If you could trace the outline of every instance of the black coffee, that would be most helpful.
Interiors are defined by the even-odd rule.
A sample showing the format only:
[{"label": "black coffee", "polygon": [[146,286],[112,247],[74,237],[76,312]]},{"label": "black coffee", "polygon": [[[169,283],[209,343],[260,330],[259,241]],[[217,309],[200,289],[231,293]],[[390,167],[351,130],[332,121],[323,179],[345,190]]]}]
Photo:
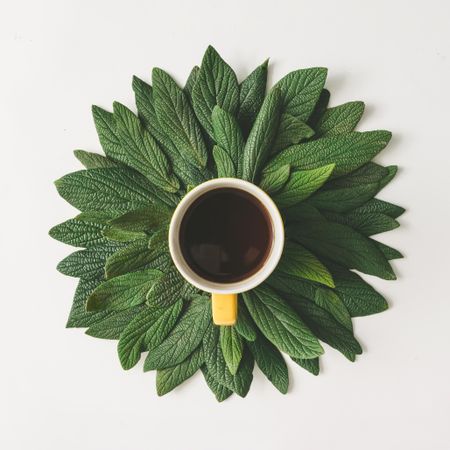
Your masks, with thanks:
[{"label": "black coffee", "polygon": [[193,271],[206,280],[223,283],[228,283],[242,280],[257,272],[264,263],[270,251],[272,242],[272,227],[267,210],[256,198],[244,191],[232,188],[220,188],[208,192],[196,200],[187,211],[181,223],[180,234],[181,249],[183,256]]}]

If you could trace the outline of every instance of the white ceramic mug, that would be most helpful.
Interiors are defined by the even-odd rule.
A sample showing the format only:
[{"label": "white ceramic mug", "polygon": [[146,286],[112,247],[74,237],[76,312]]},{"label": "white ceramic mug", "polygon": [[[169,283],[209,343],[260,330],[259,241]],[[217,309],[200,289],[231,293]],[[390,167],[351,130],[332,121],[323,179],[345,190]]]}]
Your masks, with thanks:
[{"label": "white ceramic mug", "polygon": [[[230,178],[218,178],[204,182],[187,193],[177,206],[171,219],[169,231],[169,247],[171,256],[175,265],[183,277],[190,283],[200,289],[212,294],[212,304],[213,320],[216,325],[232,325],[236,322],[237,314],[237,294],[247,291],[261,284],[275,269],[283,252],[284,240],[284,228],[282,219],[278,209],[273,201],[262,189],[251,183],[240,179]],[[247,278],[236,282],[224,283],[210,281],[203,278],[192,269],[184,258],[181,248],[180,235],[180,229],[183,218],[190,207],[198,198],[214,189],[231,188],[244,191],[258,200],[266,210],[272,229],[271,237],[272,237],[271,247],[265,260],[261,267]]]}]

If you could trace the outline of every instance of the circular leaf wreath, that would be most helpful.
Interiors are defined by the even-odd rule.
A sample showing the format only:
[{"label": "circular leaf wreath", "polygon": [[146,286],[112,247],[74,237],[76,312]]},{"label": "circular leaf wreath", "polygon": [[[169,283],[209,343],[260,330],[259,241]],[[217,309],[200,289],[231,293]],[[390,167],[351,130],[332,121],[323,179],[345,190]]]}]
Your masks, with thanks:
[{"label": "circular leaf wreath", "polygon": [[[402,257],[398,251],[368,237],[398,227],[396,219],[404,209],[374,197],[395,175],[397,166],[384,167],[371,161],[388,143],[392,134],[384,130],[353,132],[363,113],[364,103],[355,101],[327,109],[330,94],[324,87],[327,72],[325,68],[300,69],[285,76],[266,95],[267,61],[255,69],[242,83],[214,49],[209,46],[199,67],[194,67],[183,90],[163,69],[153,69],[151,86],[135,76],[133,82],[138,116],[120,103],[114,103],[113,114],[95,105],[92,110],[97,131],[105,156],[77,149],[74,154],[87,169],[71,173],[55,182],[60,195],[82,213],[50,230],[51,237],[84,250],[74,252],[57,265],[61,273],[80,278],[67,326],[87,328],[86,334],[99,338],[118,339],[118,354],[124,370],[133,367],[148,350],[143,370],[157,370],[156,383],[159,396],[170,391],[200,370],[219,402],[234,393],[245,397],[252,381],[254,362],[281,393],[288,391],[288,371],[282,353],[316,376],[319,372],[319,357],[324,352],[319,340],[335,348],[352,362],[362,350],[352,331],[352,318],[382,312],[388,306],[384,298],[351,269],[385,279],[396,279],[388,260]],[[282,259],[272,276],[262,285],[239,296],[239,311],[236,326],[218,327],[212,324],[209,297],[185,281],[175,269],[168,251],[167,234],[170,216],[183,195],[196,185],[214,177],[238,177],[253,182],[269,193],[280,209],[285,222],[286,243]]]}]

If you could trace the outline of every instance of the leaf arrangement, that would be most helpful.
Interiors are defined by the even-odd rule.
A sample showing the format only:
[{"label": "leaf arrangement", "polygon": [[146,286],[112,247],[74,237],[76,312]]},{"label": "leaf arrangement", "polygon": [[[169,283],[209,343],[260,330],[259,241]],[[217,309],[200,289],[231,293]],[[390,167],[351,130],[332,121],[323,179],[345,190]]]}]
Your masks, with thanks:
[{"label": "leaf arrangement", "polygon": [[[244,397],[250,388],[255,363],[280,392],[287,393],[289,381],[285,356],[316,376],[319,372],[319,358],[324,352],[320,340],[341,352],[351,362],[362,350],[353,333],[352,318],[378,313],[387,309],[387,301],[354,271],[390,280],[396,278],[389,261],[402,255],[371,237],[400,226],[396,220],[405,210],[375,197],[394,177],[397,166],[385,167],[371,161],[388,144],[392,133],[383,130],[360,132],[354,131],[364,111],[364,103],[356,101],[328,108],[330,93],[324,88],[327,72],[325,68],[300,69],[287,74],[266,93],[267,60],[239,84],[236,75],[212,47],[208,47],[200,67],[194,67],[183,89],[168,74],[159,68],[153,69],[151,85],[134,76],[133,83],[138,115],[120,103],[114,103],[112,113],[94,105],[92,112],[101,145],[106,156],[77,149],[74,154],[86,169],[69,174],[55,182],[60,195],[82,213],[50,230],[51,237],[80,249],[59,262],[58,270],[66,275],[80,278],[67,326],[85,328],[89,336],[118,340],[118,355],[123,369],[131,369],[146,351],[144,371],[157,370],[156,382],[158,395],[165,395],[199,370],[219,402],[234,393]],[[185,193],[198,184],[215,177],[237,177],[253,182],[270,194],[282,213],[286,230],[286,243],[282,259],[272,276],[259,287],[240,295],[237,325],[218,327],[212,324],[209,296],[187,283],[174,267],[168,250],[167,233],[172,212]]]}]

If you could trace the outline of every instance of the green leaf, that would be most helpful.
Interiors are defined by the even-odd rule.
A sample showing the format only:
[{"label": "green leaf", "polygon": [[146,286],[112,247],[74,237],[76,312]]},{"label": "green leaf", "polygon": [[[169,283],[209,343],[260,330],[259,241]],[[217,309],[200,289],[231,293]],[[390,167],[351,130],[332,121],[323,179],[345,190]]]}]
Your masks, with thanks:
[{"label": "green leaf", "polygon": [[242,357],[243,351],[243,344],[242,339],[234,327],[230,326],[220,326],[220,344],[225,362],[231,374],[235,375],[237,371]]},{"label": "green leaf", "polygon": [[338,295],[346,307],[352,317],[366,316],[379,313],[384,311],[389,307],[384,297],[380,294],[371,286],[355,273],[344,269],[335,265],[329,267],[333,274],[335,280],[336,286],[335,290]]},{"label": "green leaf", "polygon": [[319,168],[308,170],[299,170],[292,172],[288,181],[273,197],[275,201],[280,208],[286,208],[294,205],[306,199],[322,186],[331,175],[335,167],[333,163]]},{"label": "green leaf", "polygon": [[353,336],[353,333],[334,319],[330,313],[321,308],[311,301],[295,295],[288,295],[284,295],[289,301],[292,306],[316,336],[322,341],[344,354],[349,360],[354,361],[356,354],[361,354],[362,350],[360,345]]},{"label": "green leaf", "polygon": [[118,340],[121,334],[130,322],[142,309],[144,305],[139,305],[122,311],[108,312],[108,316],[92,325],[86,330],[86,334],[93,337],[112,340]]},{"label": "green leaf", "polygon": [[294,362],[311,373],[316,376],[319,375],[320,370],[319,363],[319,358],[309,359],[290,358],[294,361]]},{"label": "green leaf", "polygon": [[116,122],[117,131],[121,145],[113,152],[106,153],[108,156],[125,164],[133,168],[145,176],[156,186],[169,192],[177,192],[180,186],[178,181],[171,171],[168,160],[166,156],[154,138],[145,129],[137,117],[125,106],[115,101],[114,106],[114,115]]},{"label": "green leaf", "polygon": [[107,245],[108,243],[107,239],[103,236],[102,232],[106,227],[106,225],[93,220],[82,220],[75,218],[76,219],[71,219],[53,227],[49,232],[50,236],[55,239],[66,244],[76,247],[84,247],[86,248],[98,245]]},{"label": "green leaf", "polygon": [[148,231],[159,227],[168,222],[173,212],[159,205],[149,205],[149,206],[125,213],[125,214],[110,221],[110,225],[111,225],[122,230],[135,232]]},{"label": "green leaf", "polygon": [[391,133],[383,130],[359,132],[353,132],[341,135],[318,139],[310,142],[302,143],[292,146],[275,156],[264,169],[264,172],[274,170],[283,165],[289,164],[292,168],[305,170],[317,168],[329,164],[336,164],[333,174],[335,178],[351,172],[357,169],[374,158],[380,151],[386,147],[391,137]]},{"label": "green leaf", "polygon": [[278,128],[281,111],[281,105],[282,97],[279,89],[272,89],[265,99],[249,135],[243,151],[243,163],[242,178],[252,182],[256,181],[261,169],[264,165],[269,154]]},{"label": "green leaf", "polygon": [[89,279],[95,279],[103,276],[104,272],[103,268],[107,257],[116,249],[114,248],[99,246],[91,247],[85,250],[76,251],[65,258],[58,264],[57,269],[62,274],[73,277]]},{"label": "green leaf", "polygon": [[281,89],[283,101],[283,112],[291,115],[303,121],[307,121],[319,99],[321,93],[327,76],[327,68],[317,68],[301,69],[290,73],[281,79],[274,87]]},{"label": "green leaf", "polygon": [[167,252],[165,243],[158,242],[152,237],[149,242],[149,238],[139,239],[130,243],[128,246],[119,250],[107,258],[105,268],[106,278],[108,279],[131,272],[149,267],[151,264],[153,268],[159,268],[166,271],[171,264],[170,257]]},{"label": "green leaf", "polygon": [[353,187],[348,187],[328,189],[324,189],[317,192],[308,199],[308,203],[320,210],[330,211],[331,212],[344,213],[360,206],[375,196],[379,190],[379,183],[371,183]]},{"label": "green leaf", "polygon": [[212,113],[212,123],[215,142],[216,142],[218,146],[225,150],[229,157],[236,167],[236,176],[239,176],[242,171],[242,157],[244,145],[244,141],[241,130],[234,116],[229,113],[218,106],[215,106]]},{"label": "green leaf", "polygon": [[147,295],[147,303],[149,306],[156,307],[167,306],[179,299],[187,298],[188,296],[197,292],[196,288],[187,282],[183,278],[173,264],[166,270],[164,275],[155,283]]},{"label": "green leaf", "polygon": [[317,289],[315,294],[314,301],[318,306],[327,311],[341,324],[349,330],[353,330],[353,326],[349,312],[345,305],[341,299],[333,290],[327,289]]},{"label": "green leaf", "polygon": [[405,209],[401,207],[379,199],[374,198],[370,200],[365,204],[361,206],[354,211],[356,213],[365,214],[374,213],[378,213],[385,214],[394,219],[398,218],[401,215],[405,212]]},{"label": "green leaf", "polygon": [[328,188],[355,188],[359,186],[381,182],[385,177],[389,175],[389,169],[370,161],[354,171],[344,176],[329,181],[326,186]]},{"label": "green leaf", "polygon": [[288,181],[290,173],[290,165],[286,165],[280,167],[280,168],[271,172],[264,173],[259,184],[260,188],[264,190],[266,193],[271,194],[278,192],[286,183]]},{"label": "green leaf", "polygon": [[145,302],[147,293],[156,281],[162,274],[159,270],[148,269],[142,271],[125,274],[106,281],[96,288],[94,292],[89,296],[86,306],[87,311],[93,311],[108,310],[112,311],[123,310],[141,304]]},{"label": "green leaf", "polygon": [[394,272],[386,259],[379,249],[367,238],[349,227],[340,224],[328,222],[310,222],[304,221],[299,229],[294,231],[295,240],[299,242],[318,256],[328,258],[348,268],[355,269],[367,274],[377,276],[381,278],[391,280],[396,278]]},{"label": "green leaf", "polygon": [[276,347],[272,343],[262,336],[261,335],[253,342],[247,343],[253,355],[258,366],[271,383],[283,394],[287,393],[289,385],[289,377],[286,363],[282,355]]},{"label": "green leaf", "polygon": [[88,297],[101,282],[101,278],[95,279],[80,279],[74,295],[72,306],[66,326],[68,328],[83,328],[91,326],[103,320],[113,314],[107,311],[93,312],[87,312],[85,306],[86,301]]},{"label": "green leaf", "polygon": [[334,287],[333,279],[327,268],[322,264],[318,258],[302,246],[294,242],[286,241],[283,253],[281,260],[278,265],[277,271],[296,276],[323,284],[327,286]]},{"label": "green leaf", "polygon": [[199,296],[193,299],[177,324],[163,342],[155,348],[150,351],[146,359],[144,366],[145,371],[156,369],[161,369],[179,364],[187,358],[201,343],[207,327],[211,321],[211,307],[209,299]]},{"label": "green leaf", "polygon": [[109,211],[119,213],[124,213],[136,209],[147,206],[156,201],[156,198],[152,196],[152,189],[148,182],[145,178],[138,174],[122,168],[116,168],[94,169],[76,172],[66,175],[55,182],[59,194],[74,207],[82,211]]},{"label": "green leaf", "polygon": [[382,253],[385,257],[385,258],[389,260],[403,258],[403,255],[397,250],[384,244],[373,239],[370,239]]},{"label": "green leaf", "polygon": [[327,109],[317,124],[316,129],[315,127],[317,137],[323,137],[334,136],[353,131],[361,119],[365,106],[363,102],[357,101],[350,102],[331,108]]},{"label": "green leaf", "polygon": [[281,115],[279,127],[271,153],[277,153],[294,144],[298,144],[300,141],[311,138],[314,134],[314,130],[307,125],[306,123],[294,116],[285,113]]},{"label": "green leaf", "polygon": [[195,85],[198,79],[198,77],[200,69],[198,66],[194,66],[189,75],[185,85],[183,89],[184,92],[189,99],[192,105],[192,92]]},{"label": "green leaf", "polygon": [[183,92],[169,75],[161,69],[155,68],[152,73],[155,103],[155,108],[159,121],[170,139],[179,150],[181,157],[190,164],[200,169],[206,167],[207,157],[207,152],[200,127],[192,111],[188,100]]},{"label": "green leaf", "polygon": [[254,375],[252,375],[254,363],[253,357],[249,354],[248,350],[244,350],[241,362],[235,375],[232,374],[227,367],[219,342],[219,328],[210,323],[203,338],[203,348],[206,367],[209,374],[218,382],[242,397],[246,396],[249,390]]},{"label": "green leaf", "polygon": [[248,309],[253,319],[266,338],[288,355],[303,358],[313,358],[323,353],[323,349],[316,338],[295,313],[290,306],[279,297],[271,288],[261,286],[251,291],[242,294]]},{"label": "green leaf", "polygon": [[[189,162],[183,156],[167,135],[164,128],[160,124],[155,108],[155,104],[153,92],[153,88],[148,84],[136,77],[133,77],[133,88],[136,98],[136,104],[140,118],[149,132],[159,143],[171,161],[173,170],[176,175],[185,185],[194,183],[197,184],[205,180],[205,174]],[[184,91],[187,96],[186,90]]]},{"label": "green leaf", "polygon": [[238,333],[248,341],[254,341],[257,337],[257,336],[254,324],[243,301],[239,301],[238,310],[238,317],[236,323],[234,327]]},{"label": "green leaf", "polygon": [[330,98],[330,92],[326,89],[322,89],[319,98],[318,102],[317,102],[313,111],[308,120],[308,125],[315,129],[316,129],[317,123],[326,111]]},{"label": "green leaf", "polygon": [[124,230],[117,228],[109,226],[103,232],[103,236],[107,238],[109,241],[126,243],[129,242],[144,238],[147,236],[144,232],[137,232]]},{"label": "green leaf", "polygon": [[180,300],[167,308],[152,308],[146,307],[130,322],[121,335],[118,345],[118,354],[122,366],[126,371],[138,363],[142,352],[147,350],[151,351],[163,341],[173,328],[181,312],[184,301]]},{"label": "green leaf", "polygon": [[157,392],[160,397],[168,393],[195,374],[202,365],[204,360],[203,355],[202,347],[200,346],[187,358],[177,365],[163,369],[157,371],[156,382]]},{"label": "green leaf", "polygon": [[236,172],[235,165],[232,160],[227,151],[218,146],[214,146],[213,151],[213,156],[217,169],[218,177],[236,177]]},{"label": "green leaf", "polygon": [[397,228],[400,224],[394,219],[387,215],[379,213],[363,213],[357,212],[357,209],[346,214],[324,213],[327,219],[345,225],[349,226],[364,235],[369,236],[388,231]]},{"label": "green leaf", "polygon": [[89,152],[82,150],[74,150],[74,154],[77,159],[81,162],[86,169],[103,168],[113,167],[117,167],[118,165],[117,163],[100,154]]},{"label": "green leaf", "polygon": [[195,112],[200,122],[209,135],[214,139],[214,135],[211,116],[213,108],[217,105],[235,116],[239,105],[239,88],[237,79],[235,74],[231,67],[224,61],[213,47],[209,46],[206,51],[198,74],[197,81],[193,89],[192,96],[193,104]]},{"label": "green leaf", "polygon": [[201,369],[208,386],[215,396],[218,402],[221,402],[225,400],[233,394],[233,391],[230,390],[216,381],[211,375],[206,368],[206,366],[202,366]]},{"label": "green leaf", "polygon": [[267,60],[255,69],[240,85],[240,96],[238,118],[240,125],[247,136],[263,103],[266,89],[268,65],[269,60]]},{"label": "green leaf", "polygon": [[117,129],[115,120],[113,114],[93,104],[92,108],[92,112],[95,125],[101,145],[106,155],[111,152],[112,153],[119,151],[121,145],[119,137],[117,133]]}]

